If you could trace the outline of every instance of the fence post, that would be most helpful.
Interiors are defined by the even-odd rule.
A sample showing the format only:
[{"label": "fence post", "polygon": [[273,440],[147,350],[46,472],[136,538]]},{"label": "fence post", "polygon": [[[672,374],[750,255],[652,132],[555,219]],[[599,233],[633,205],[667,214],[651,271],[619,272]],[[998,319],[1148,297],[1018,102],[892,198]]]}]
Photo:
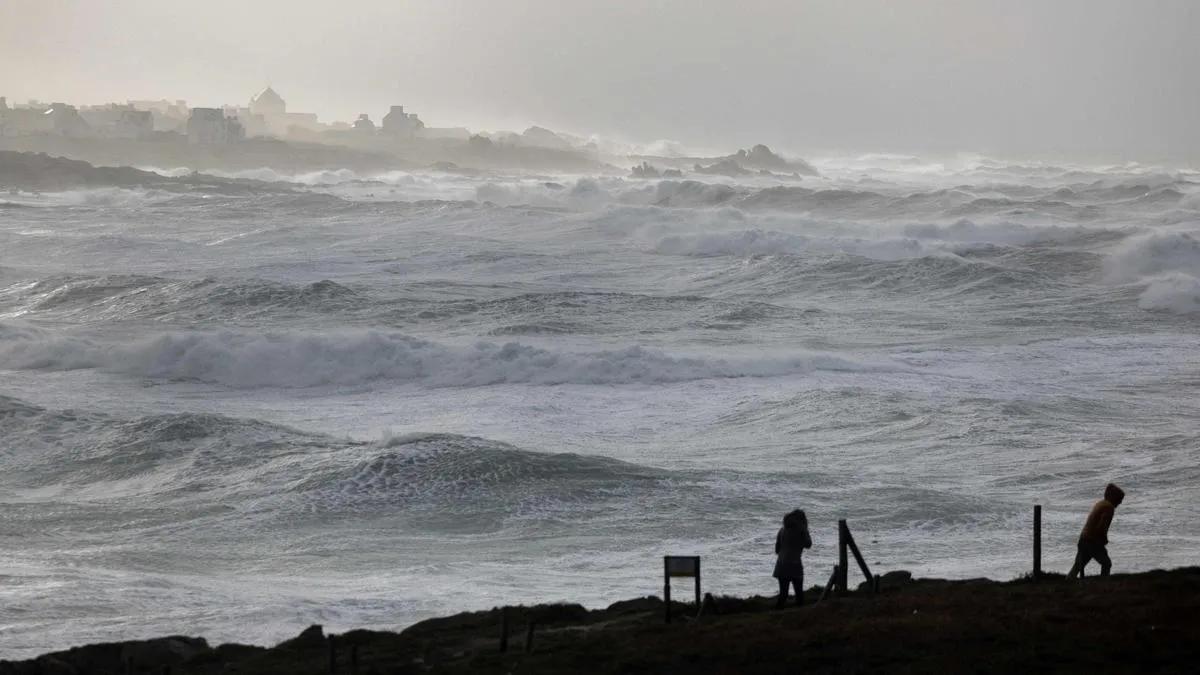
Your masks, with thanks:
[{"label": "fence post", "polygon": [[845,531],[845,535],[846,543],[850,551],[853,555],[865,578],[870,582],[873,580],[873,576],[847,525]]},{"label": "fence post", "polygon": [[1033,554],[1033,579],[1036,581],[1040,579],[1042,574],[1041,567],[1041,549],[1042,527],[1042,506],[1039,504],[1034,506]]},{"label": "fence post", "polygon": [[527,626],[524,650],[527,653],[532,652],[534,640],[535,622],[531,619]]},{"label": "fence post", "polygon": [[843,519],[838,521],[838,573],[837,590],[839,595],[843,596],[848,593],[848,544],[847,540],[848,528],[846,520]]},{"label": "fence post", "polygon": [[670,579],[669,558],[664,556],[664,591],[665,613],[665,623],[671,624],[672,613],[671,606]]},{"label": "fence post", "polygon": [[499,650],[502,654],[507,651],[508,643],[509,626],[508,625],[508,612],[506,608],[501,608],[501,634],[500,639]]},{"label": "fence post", "polygon": [[834,566],[832,573],[817,602],[823,602],[826,598],[835,587],[839,577],[839,570],[838,566]]},{"label": "fence post", "polygon": [[331,634],[328,639],[328,644],[329,648],[328,655],[328,659],[329,673],[333,674],[337,672],[337,640],[336,636]]}]

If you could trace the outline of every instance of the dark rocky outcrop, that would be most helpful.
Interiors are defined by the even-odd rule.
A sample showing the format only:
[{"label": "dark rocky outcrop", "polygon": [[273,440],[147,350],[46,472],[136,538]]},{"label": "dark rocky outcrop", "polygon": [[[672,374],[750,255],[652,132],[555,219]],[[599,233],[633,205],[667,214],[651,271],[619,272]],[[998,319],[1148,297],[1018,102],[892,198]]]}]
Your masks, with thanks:
[{"label": "dark rocky outcrop", "polygon": [[73,648],[69,650],[44,655],[33,660],[14,663],[0,662],[0,675],[114,675],[132,672],[140,673],[161,672],[164,667],[174,667],[184,663],[202,660],[214,652],[204,639],[181,636],[173,636],[148,640],[97,644]]},{"label": "dark rocky outcrop", "polygon": [[639,178],[660,178],[662,175],[660,171],[648,162],[642,162],[642,163],[631,168],[630,177]]},{"label": "dark rocky outcrop", "polygon": [[87,162],[39,153],[16,152],[0,150],[0,190],[17,190],[35,192],[45,192],[108,187],[133,188],[150,188],[166,190],[204,190],[238,194],[262,191],[266,189],[284,190],[291,189],[283,184],[251,180],[232,180],[195,173],[179,177],[166,176],[125,166],[95,166]]},{"label": "dark rocky outcrop", "polygon": [[730,177],[735,177],[751,175],[753,172],[743,167],[733,158],[726,158],[708,166],[694,165],[693,169],[697,174],[718,175]]},{"label": "dark rocky outcrop", "polygon": [[[674,602],[675,623],[664,625],[662,599],[648,597],[618,602],[602,610],[588,610],[574,603],[500,608],[423,621],[399,633],[361,630],[330,636],[318,625],[273,648],[227,645],[211,649],[202,639],[174,638],[82,647],[17,663],[0,662],[0,675],[106,675],[126,672],[126,657],[135,657],[134,673],[156,673],[167,665],[173,675],[275,674],[315,675],[329,673],[331,657],[339,673],[393,673],[496,674],[681,672],[707,674],[894,672],[904,673],[1123,672],[1192,673],[1200,651],[1200,567],[1068,582],[1059,576],[1001,582],[986,580],[914,580],[907,571],[884,574],[878,595],[865,590],[816,604],[819,587],[806,592],[807,607],[774,611],[772,597],[719,597],[698,617],[694,606]],[[499,650],[500,626],[506,615],[510,634],[507,653]],[[531,622],[535,629],[531,651],[525,651],[524,636]]]},{"label": "dark rocky outcrop", "polygon": [[803,160],[788,160],[774,153],[765,145],[759,144],[754,146],[749,150],[740,150],[733,157],[741,166],[750,169],[775,173],[794,173],[810,176],[817,176],[818,172],[812,165]]},{"label": "dark rocky outcrop", "polygon": [[737,177],[755,174],[791,176],[819,176],[817,170],[809,163],[801,159],[789,160],[777,155],[766,146],[759,143],[748,150],[740,150],[735,154],[721,158],[710,164],[695,163],[694,168],[696,173]]}]

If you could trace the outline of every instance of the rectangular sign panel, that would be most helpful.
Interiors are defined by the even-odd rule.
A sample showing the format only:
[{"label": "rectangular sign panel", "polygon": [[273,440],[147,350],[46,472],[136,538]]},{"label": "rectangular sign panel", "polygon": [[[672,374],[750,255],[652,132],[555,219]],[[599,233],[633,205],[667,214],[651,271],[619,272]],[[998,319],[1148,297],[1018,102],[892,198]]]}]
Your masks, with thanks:
[{"label": "rectangular sign panel", "polygon": [[699,564],[700,558],[697,556],[667,556],[665,559],[665,567],[667,575],[671,577],[694,577],[699,575]]}]

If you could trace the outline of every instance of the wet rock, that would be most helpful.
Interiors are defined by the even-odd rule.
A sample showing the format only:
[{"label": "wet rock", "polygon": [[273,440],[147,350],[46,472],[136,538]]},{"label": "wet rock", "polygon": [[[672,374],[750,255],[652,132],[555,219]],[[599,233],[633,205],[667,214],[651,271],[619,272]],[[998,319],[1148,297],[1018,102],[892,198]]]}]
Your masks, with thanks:
[{"label": "wet rock", "polygon": [[636,178],[657,178],[661,176],[659,170],[647,162],[642,162],[642,163],[631,168],[630,176]]},{"label": "wet rock", "polygon": [[314,624],[305,629],[296,637],[281,643],[277,648],[286,649],[306,649],[319,648],[325,645],[326,638],[323,633],[323,626]]},{"label": "wet rock", "polygon": [[133,662],[138,669],[158,669],[164,666],[175,665],[211,652],[211,648],[203,638],[195,638],[180,636],[175,636],[138,642],[125,643],[121,653],[121,663]]}]

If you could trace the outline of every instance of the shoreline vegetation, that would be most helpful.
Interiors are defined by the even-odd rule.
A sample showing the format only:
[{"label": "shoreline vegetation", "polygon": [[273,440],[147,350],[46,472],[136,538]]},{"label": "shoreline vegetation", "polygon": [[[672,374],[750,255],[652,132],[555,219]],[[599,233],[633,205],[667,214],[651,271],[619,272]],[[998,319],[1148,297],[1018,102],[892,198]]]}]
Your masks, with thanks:
[{"label": "shoreline vegetation", "polygon": [[[202,638],[181,636],[84,646],[17,662],[0,661],[0,675],[102,675],[122,673],[169,673],[173,675],[288,673],[294,674],[543,673],[835,673],[858,672],[919,673],[1119,672],[1192,673],[1200,657],[1200,566],[1068,581],[1051,573],[1036,581],[1027,576],[1013,581],[912,579],[906,571],[886,574],[876,595],[864,584],[846,597],[819,600],[821,587],[807,590],[805,607],[775,610],[773,597],[718,597],[698,615],[694,604],[672,602],[674,621],[666,625],[662,599],[649,597],[618,602],[604,609],[588,610],[574,603],[499,608],[425,620],[398,632],[358,630],[332,635],[313,625],[294,638],[271,647],[234,644],[211,645]],[[507,650],[501,651],[502,627],[507,627]]]}]

